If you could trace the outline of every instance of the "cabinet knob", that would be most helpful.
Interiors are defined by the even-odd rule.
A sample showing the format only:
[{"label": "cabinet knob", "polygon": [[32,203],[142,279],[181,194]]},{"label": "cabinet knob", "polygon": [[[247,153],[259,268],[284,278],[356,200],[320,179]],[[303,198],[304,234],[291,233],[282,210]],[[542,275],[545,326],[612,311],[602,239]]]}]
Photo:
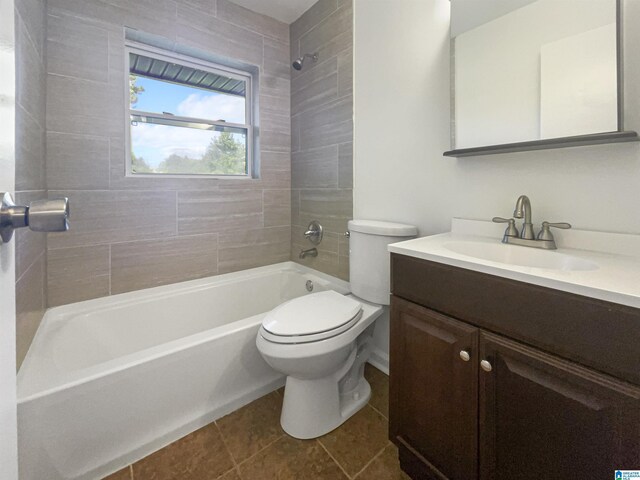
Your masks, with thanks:
[{"label": "cabinet knob", "polygon": [[482,360],[480,363],[481,368],[486,372],[491,372],[492,370],[492,366],[490,362],[486,360]]},{"label": "cabinet knob", "polygon": [[461,350],[459,354],[460,358],[465,362],[471,361],[470,360],[470,354],[469,352],[465,350]]}]

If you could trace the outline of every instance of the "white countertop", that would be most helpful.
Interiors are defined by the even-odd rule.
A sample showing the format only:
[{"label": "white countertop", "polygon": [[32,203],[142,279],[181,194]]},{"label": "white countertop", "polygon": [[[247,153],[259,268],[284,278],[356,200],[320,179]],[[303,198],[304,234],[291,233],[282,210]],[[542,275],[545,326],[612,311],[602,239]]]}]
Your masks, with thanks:
[{"label": "white countertop", "polygon": [[391,252],[533,284],[629,306],[640,308],[640,235],[599,232],[580,230],[553,231],[559,250],[543,252],[545,255],[564,254],[596,264],[598,268],[590,270],[567,270],[527,267],[487,260],[454,252],[446,246],[454,242],[472,242],[477,245],[487,244],[538,251],[529,247],[503,245],[501,241],[505,226],[483,221],[456,219],[452,220],[452,231],[448,233],[418,238],[389,245],[388,250]]}]

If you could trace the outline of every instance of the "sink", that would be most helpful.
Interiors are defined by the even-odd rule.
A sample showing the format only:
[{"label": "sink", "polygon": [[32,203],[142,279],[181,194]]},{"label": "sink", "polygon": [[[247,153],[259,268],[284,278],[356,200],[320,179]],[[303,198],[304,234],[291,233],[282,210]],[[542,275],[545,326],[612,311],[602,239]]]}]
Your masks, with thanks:
[{"label": "sink", "polygon": [[393,254],[469,270],[593,298],[640,309],[640,235],[580,230],[566,230],[559,236],[560,250],[546,250],[501,243],[500,238],[503,229],[492,222],[462,219],[453,219],[450,232],[411,239],[389,245],[388,250]]},{"label": "sink", "polygon": [[525,267],[566,271],[586,271],[597,270],[599,266],[591,261],[556,251],[538,250],[532,248],[495,243],[464,241],[451,241],[443,244],[442,246],[453,253],[504,264]]}]

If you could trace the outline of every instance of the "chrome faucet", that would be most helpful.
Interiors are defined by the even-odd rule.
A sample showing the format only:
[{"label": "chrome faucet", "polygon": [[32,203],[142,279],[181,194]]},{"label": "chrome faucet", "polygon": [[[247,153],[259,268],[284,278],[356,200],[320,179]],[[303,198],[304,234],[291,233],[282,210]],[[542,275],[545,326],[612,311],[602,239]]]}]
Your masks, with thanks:
[{"label": "chrome faucet", "polygon": [[518,219],[524,218],[521,232],[517,229],[514,218],[509,218],[495,217],[491,220],[496,223],[507,223],[508,225],[504,233],[502,243],[552,250],[558,249],[550,227],[565,229],[572,228],[569,223],[562,222],[558,223],[542,222],[542,226],[540,231],[536,237],[533,227],[532,220],[532,213],[530,199],[525,195],[521,195],[517,200],[513,216]]},{"label": "chrome faucet", "polygon": [[525,195],[521,195],[517,200],[513,215],[517,219],[524,219],[523,225],[520,234],[520,238],[531,240],[535,238],[532,222],[532,213],[530,199]]}]

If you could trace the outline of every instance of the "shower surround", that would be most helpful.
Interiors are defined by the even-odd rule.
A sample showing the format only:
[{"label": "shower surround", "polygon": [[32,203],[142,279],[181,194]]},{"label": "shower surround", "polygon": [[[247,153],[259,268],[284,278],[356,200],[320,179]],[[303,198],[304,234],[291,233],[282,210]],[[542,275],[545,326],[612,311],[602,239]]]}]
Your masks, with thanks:
[{"label": "shower surround", "polygon": [[[47,183],[51,196],[69,196],[72,214],[70,232],[48,236],[48,306],[54,306],[280,262],[289,259],[290,219],[290,89],[289,34],[287,25],[224,0],[145,0],[133,2],[122,0],[48,0],[47,153]],[[169,178],[138,178],[125,176],[125,27],[156,36],[190,51],[233,59],[259,68],[260,179]]]},{"label": "shower surround", "polygon": [[[15,0],[16,63],[16,148],[15,199],[18,204],[27,204],[32,201],[46,198],[45,139],[46,41],[46,8],[44,0]],[[17,367],[21,364],[46,309],[46,235],[22,229],[15,232],[16,250],[16,307]]]},{"label": "shower surround", "polygon": [[[318,60],[314,62],[307,58],[301,71],[291,69],[291,126],[292,154],[291,161],[292,175],[291,184],[292,222],[291,259],[326,273],[348,280],[348,239],[343,235],[353,214],[352,187],[353,159],[353,9],[351,1],[320,0],[290,26],[291,60],[306,54],[318,54]],[[298,259],[299,251],[311,246],[303,235],[310,220],[319,220],[324,228],[324,239],[318,247],[319,257]]]}]

